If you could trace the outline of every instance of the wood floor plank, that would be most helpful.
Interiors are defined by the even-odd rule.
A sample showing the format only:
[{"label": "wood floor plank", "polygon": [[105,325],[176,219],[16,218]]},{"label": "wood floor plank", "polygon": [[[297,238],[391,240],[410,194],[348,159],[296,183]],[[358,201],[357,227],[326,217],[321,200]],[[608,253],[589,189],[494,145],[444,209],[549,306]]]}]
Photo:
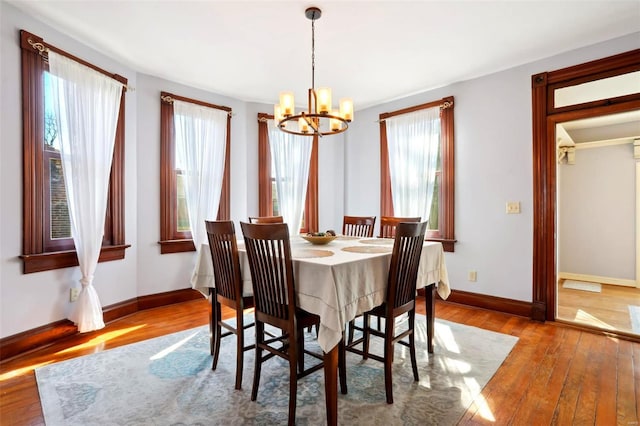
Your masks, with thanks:
[{"label": "wood floor plank", "polygon": [[617,418],[616,402],[617,390],[617,371],[618,343],[615,339],[615,343],[604,340],[604,344],[602,348],[602,356],[604,360],[598,372],[598,386],[599,392],[596,407],[596,413],[595,424],[599,426],[606,426],[616,424]]},{"label": "wood floor plank", "polygon": [[618,374],[617,381],[618,385],[617,394],[617,423],[621,425],[637,425],[638,421],[637,402],[638,392],[635,388],[633,350],[633,344],[628,341],[620,341],[617,360]]},{"label": "wood floor plank", "polygon": [[603,356],[603,349],[604,341],[596,336],[591,334],[585,333],[585,342],[586,346],[585,351],[585,370],[582,376],[574,419],[574,424],[585,425],[590,425],[595,423],[597,400],[599,389],[599,383],[598,379],[603,365],[606,361]]},{"label": "wood floor plank", "polygon": [[547,334],[535,324],[532,323],[525,338],[517,343],[524,346],[508,357],[500,368],[501,374],[496,374],[487,388],[485,398],[493,414],[495,424],[508,424],[513,415],[513,411],[500,410],[502,406],[516,407],[522,399],[526,397],[530,387],[530,383],[534,380],[547,350],[546,340]]},{"label": "wood floor plank", "polygon": [[513,424],[528,424],[534,419],[546,419],[547,423],[553,416],[553,409],[547,409],[546,413],[542,412],[539,406],[541,401],[543,401],[548,391],[547,387],[561,354],[561,349],[564,344],[564,330],[556,327],[551,327],[545,339],[547,346],[545,354],[534,377],[529,386],[528,390],[518,403],[514,414],[511,420]]}]

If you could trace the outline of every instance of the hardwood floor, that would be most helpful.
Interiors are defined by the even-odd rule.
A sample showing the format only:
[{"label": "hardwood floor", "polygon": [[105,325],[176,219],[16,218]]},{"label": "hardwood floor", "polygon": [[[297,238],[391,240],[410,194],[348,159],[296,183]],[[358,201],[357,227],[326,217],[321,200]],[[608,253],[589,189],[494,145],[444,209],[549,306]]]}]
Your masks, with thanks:
[{"label": "hardwood floor", "polygon": [[564,288],[560,281],[557,294],[558,304],[557,319],[600,328],[606,330],[615,330],[626,333],[640,335],[640,330],[633,331],[629,306],[640,306],[640,289],[636,288],[602,284],[602,292],[594,292]]},{"label": "hardwood floor", "polygon": [[[460,425],[490,424],[503,425],[638,425],[640,410],[640,344],[579,330],[556,323],[541,323],[510,315],[456,305],[439,301],[436,305],[436,317],[519,337],[518,343],[478,398],[461,419]],[[103,330],[72,337],[47,348],[0,363],[0,424],[4,426],[17,425],[44,425],[33,368],[38,366],[104,350],[208,323],[209,308],[207,302],[203,299],[140,312],[107,325]],[[425,314],[424,300],[420,299],[418,312]]]}]

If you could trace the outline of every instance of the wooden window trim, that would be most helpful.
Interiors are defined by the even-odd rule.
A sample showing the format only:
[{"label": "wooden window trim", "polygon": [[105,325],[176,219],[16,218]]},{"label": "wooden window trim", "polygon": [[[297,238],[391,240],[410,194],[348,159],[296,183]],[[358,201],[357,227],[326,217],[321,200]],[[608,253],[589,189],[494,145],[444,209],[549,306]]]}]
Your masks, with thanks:
[{"label": "wooden window trim", "polygon": [[160,239],[159,243],[161,254],[195,251],[195,247],[190,232],[179,232],[176,225],[177,221],[177,190],[176,175],[174,167],[175,161],[175,138],[173,100],[178,100],[217,109],[227,111],[227,125],[225,161],[221,195],[217,216],[217,220],[230,220],[230,174],[231,108],[217,105],[161,91],[160,100],[161,128],[160,143],[161,147],[160,154]]},{"label": "wooden window trim", "polygon": [[[40,52],[34,45],[38,44],[44,49],[48,49],[70,58],[110,77],[124,84],[126,89],[127,79],[123,77],[106,71],[44,42],[42,38],[21,29],[20,38],[22,69],[23,125],[23,248],[21,258],[23,262],[23,274],[64,268],[78,265],[77,254],[74,250],[54,251],[46,252],[43,241],[45,229],[44,222],[44,158],[42,145],[44,141],[44,91],[42,75],[47,68],[46,50]],[[126,249],[131,245],[125,244],[124,223],[124,130],[125,102],[124,93],[121,99],[110,178],[107,212],[105,227],[105,238],[111,243],[102,246],[99,262],[124,259]]]},{"label": "wooden window trim", "polygon": [[391,191],[391,187],[388,152],[388,146],[385,119],[396,116],[438,106],[444,106],[441,111],[441,189],[439,207],[439,231],[431,230],[427,232],[427,240],[441,242],[445,251],[453,252],[456,240],[454,223],[455,219],[455,183],[454,179],[455,173],[454,150],[454,98],[451,96],[435,101],[379,115],[380,123],[380,146],[381,174],[380,189],[381,193],[380,216],[393,216],[394,212]]},{"label": "wooden window trim", "polygon": [[[273,216],[272,198],[271,167],[271,159],[268,132],[268,125],[267,120],[273,119],[275,116],[264,113],[258,113],[258,162],[259,216]],[[301,233],[312,232],[318,232],[318,137],[314,135],[312,150],[306,201],[305,202],[305,226],[299,230]]]}]

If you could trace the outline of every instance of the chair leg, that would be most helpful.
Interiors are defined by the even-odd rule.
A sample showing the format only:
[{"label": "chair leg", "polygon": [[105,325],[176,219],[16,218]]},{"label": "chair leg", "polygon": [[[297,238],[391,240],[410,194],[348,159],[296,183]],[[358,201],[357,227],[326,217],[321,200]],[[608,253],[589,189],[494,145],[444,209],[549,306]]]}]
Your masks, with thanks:
[{"label": "chair leg", "polygon": [[347,343],[350,344],[352,343],[354,338],[355,324],[355,320],[351,320],[348,324],[348,336]]},{"label": "chair leg", "polygon": [[259,385],[261,369],[262,359],[262,350],[261,345],[264,340],[264,324],[256,319],[255,322],[255,331],[256,335],[255,342],[255,359],[254,376],[251,397],[251,401],[255,401],[257,398],[257,394]]},{"label": "chair leg", "polygon": [[244,347],[244,331],[243,312],[239,308],[236,312],[236,340],[237,344],[236,363],[236,374],[235,389],[240,391],[242,384],[243,371]]},{"label": "chair leg", "polygon": [[393,343],[395,323],[394,318],[385,319],[385,332],[384,363],[385,383],[386,399],[388,404],[393,404],[393,393],[392,370],[394,346]]},{"label": "chair leg", "polygon": [[298,370],[301,374],[304,370],[304,331],[305,330],[301,329],[297,331],[296,341],[297,351],[297,360]]},{"label": "chair leg", "polygon": [[409,335],[409,345],[413,374],[415,382],[419,380],[416,355],[415,342],[415,311],[411,311],[409,314],[409,321],[408,325],[412,331]]},{"label": "chair leg", "polygon": [[[294,342],[290,342],[289,350],[290,378],[289,407],[288,425],[293,426],[295,425],[297,398],[297,367],[300,355],[297,353],[299,346],[300,334],[297,337],[289,337],[297,340]],[[296,333],[295,329],[292,333]]]},{"label": "chair leg", "polygon": [[217,299],[215,291],[215,288],[209,288],[209,299],[211,307],[211,313],[209,321],[210,331],[210,353],[213,357],[214,353],[214,349],[215,331],[214,329],[216,314],[215,312],[216,308],[215,304]]},{"label": "chair leg", "polygon": [[212,303],[212,316],[214,316],[213,321],[213,334],[212,338],[213,342],[213,357],[212,370],[216,369],[220,351],[221,331],[220,320],[221,322],[221,307],[217,300],[217,296],[216,299]]},{"label": "chair leg", "polygon": [[369,326],[369,315],[364,313],[363,318],[363,359],[368,359],[369,349],[369,341],[370,337]]}]

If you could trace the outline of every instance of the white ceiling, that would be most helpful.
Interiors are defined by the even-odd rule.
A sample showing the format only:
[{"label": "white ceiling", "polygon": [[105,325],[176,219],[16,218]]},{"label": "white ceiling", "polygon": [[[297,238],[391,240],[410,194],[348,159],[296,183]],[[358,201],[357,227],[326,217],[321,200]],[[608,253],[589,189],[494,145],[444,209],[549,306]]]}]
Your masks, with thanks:
[{"label": "white ceiling", "polygon": [[246,101],[274,103],[282,90],[293,90],[299,105],[306,103],[306,91],[311,85],[311,21],[305,17],[304,10],[310,6],[321,7],[323,15],[316,23],[316,87],[328,86],[333,89],[334,105],[340,97],[351,97],[358,109],[505,69],[602,41],[640,31],[640,1],[565,1],[557,0],[535,1],[311,1],[156,1],[144,0],[42,1],[4,0],[76,39],[141,72]]}]

